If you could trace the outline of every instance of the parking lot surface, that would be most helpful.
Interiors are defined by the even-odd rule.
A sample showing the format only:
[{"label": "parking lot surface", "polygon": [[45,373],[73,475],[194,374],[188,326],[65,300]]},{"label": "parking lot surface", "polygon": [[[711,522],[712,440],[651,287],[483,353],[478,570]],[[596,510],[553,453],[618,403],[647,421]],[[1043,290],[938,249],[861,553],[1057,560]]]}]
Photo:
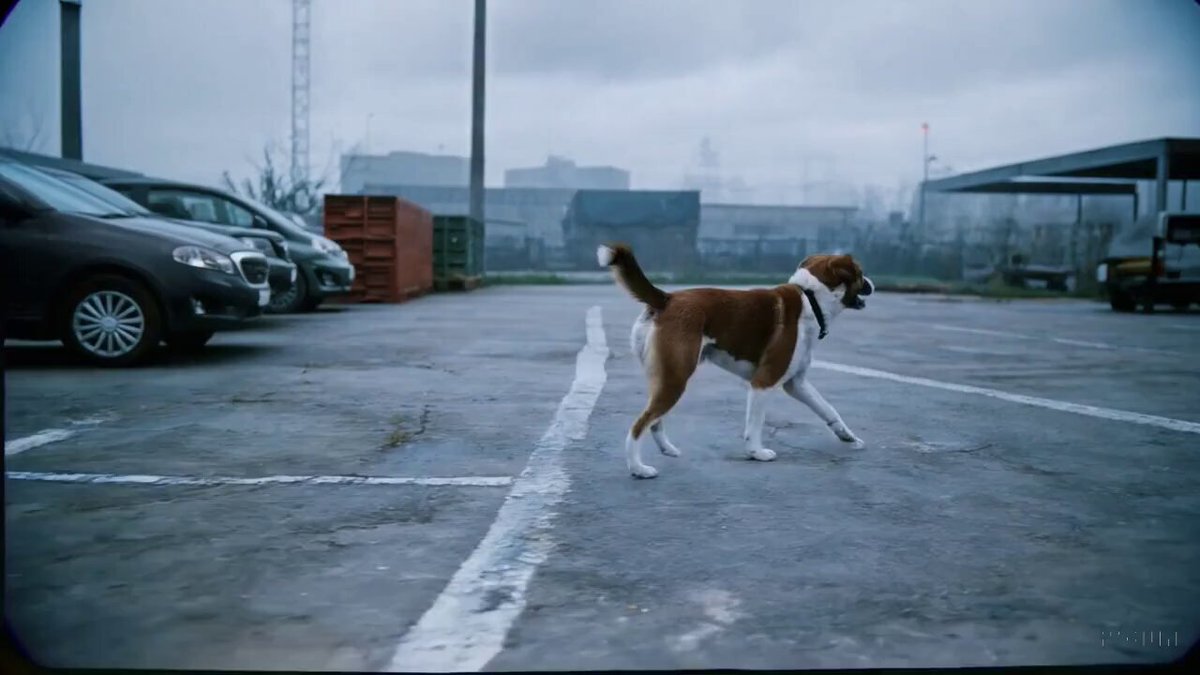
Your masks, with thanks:
[{"label": "parking lot surface", "polygon": [[332,307],[311,315],[265,318],[252,329],[219,335],[197,356],[165,355],[144,369],[97,371],[69,363],[60,348],[11,343],[6,349],[6,612],[12,626],[39,663],[65,667],[250,669],[473,670],[967,666],[1165,661],[1179,656],[1200,634],[1200,315],[1117,315],[1101,304],[1077,301],[995,301],[877,293],[864,311],[843,313],[818,347],[811,380],[867,445],[859,451],[840,443],[812,412],[779,393],[770,402],[765,443],[780,454],[773,463],[749,462],[741,450],[746,388],[723,370],[702,366],[666,423],[682,458],[645,454],[661,474],[653,481],[633,480],[626,471],[622,439],[646,399],[646,383],[628,348],[629,326],[641,308],[614,286],[488,288],[468,294],[435,295],[397,306]]}]

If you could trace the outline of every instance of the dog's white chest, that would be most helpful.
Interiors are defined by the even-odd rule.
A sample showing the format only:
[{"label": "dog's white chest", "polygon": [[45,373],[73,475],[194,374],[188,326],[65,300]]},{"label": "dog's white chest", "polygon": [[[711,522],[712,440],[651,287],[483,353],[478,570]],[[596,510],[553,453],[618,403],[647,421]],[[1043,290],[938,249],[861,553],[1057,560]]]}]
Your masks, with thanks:
[{"label": "dog's white chest", "polygon": [[797,328],[797,338],[789,365],[780,381],[780,385],[805,372],[811,363],[812,353],[818,330],[814,320],[810,326],[802,315]]}]

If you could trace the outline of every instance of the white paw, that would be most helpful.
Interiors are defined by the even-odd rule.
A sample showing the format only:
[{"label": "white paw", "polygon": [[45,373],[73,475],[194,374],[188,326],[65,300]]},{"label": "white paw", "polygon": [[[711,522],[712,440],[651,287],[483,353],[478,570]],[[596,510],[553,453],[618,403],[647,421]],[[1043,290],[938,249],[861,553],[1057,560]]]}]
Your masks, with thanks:
[{"label": "white paw", "polygon": [[856,450],[865,448],[866,446],[865,442],[861,438],[855,437],[852,440],[846,441],[852,444],[851,447]]},{"label": "white paw", "polygon": [[776,459],[777,455],[775,451],[764,448],[761,448],[749,451],[748,454],[749,458],[758,461],[768,462]]},{"label": "white paw", "polygon": [[660,450],[663,455],[671,457],[677,457],[681,456],[681,451],[675,446],[671,445],[671,446],[660,447]]},{"label": "white paw", "polygon": [[631,467],[630,472],[634,477],[644,479],[650,479],[654,478],[658,475],[658,471],[653,467],[643,464],[643,465]]},{"label": "white paw", "polygon": [[853,443],[857,445],[862,443],[861,439],[855,436],[844,423],[840,423],[833,425],[832,429],[835,434],[842,442]]}]

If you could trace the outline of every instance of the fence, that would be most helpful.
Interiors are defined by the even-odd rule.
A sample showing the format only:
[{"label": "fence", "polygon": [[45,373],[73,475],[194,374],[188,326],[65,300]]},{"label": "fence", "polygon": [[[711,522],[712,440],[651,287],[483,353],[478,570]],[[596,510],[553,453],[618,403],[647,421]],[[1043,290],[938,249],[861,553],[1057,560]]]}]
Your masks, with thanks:
[{"label": "fence", "polygon": [[697,244],[700,263],[705,270],[714,271],[762,272],[773,272],[790,273],[808,253],[808,239],[778,239],[765,237],[756,239],[739,239],[701,238]]}]

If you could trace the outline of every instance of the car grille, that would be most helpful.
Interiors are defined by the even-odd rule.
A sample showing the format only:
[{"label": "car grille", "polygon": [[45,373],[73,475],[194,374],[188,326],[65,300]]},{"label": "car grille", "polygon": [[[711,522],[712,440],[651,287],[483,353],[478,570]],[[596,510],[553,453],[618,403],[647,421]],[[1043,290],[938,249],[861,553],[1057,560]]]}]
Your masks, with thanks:
[{"label": "car grille", "polygon": [[269,265],[266,259],[260,255],[245,254],[239,255],[235,254],[234,259],[243,278],[248,282],[252,284],[257,285],[266,283],[269,275]]}]

